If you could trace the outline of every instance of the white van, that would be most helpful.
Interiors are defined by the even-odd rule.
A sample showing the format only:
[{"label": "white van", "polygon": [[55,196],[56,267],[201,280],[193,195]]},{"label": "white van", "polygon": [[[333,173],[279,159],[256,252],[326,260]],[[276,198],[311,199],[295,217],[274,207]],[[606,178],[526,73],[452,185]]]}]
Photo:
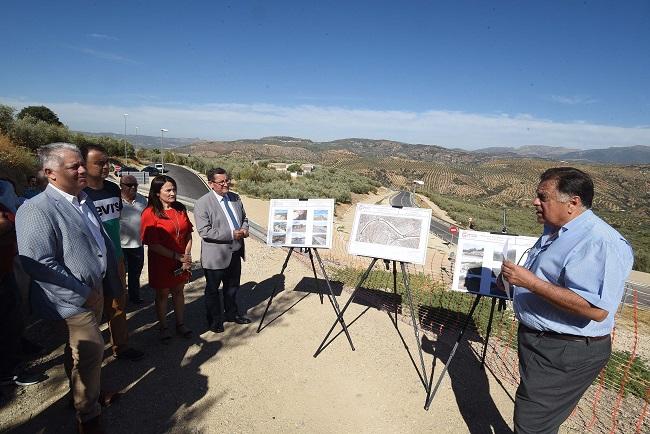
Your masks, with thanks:
[{"label": "white van", "polygon": [[166,171],[163,163],[156,163],[155,166],[156,169],[162,174],[168,172]]}]

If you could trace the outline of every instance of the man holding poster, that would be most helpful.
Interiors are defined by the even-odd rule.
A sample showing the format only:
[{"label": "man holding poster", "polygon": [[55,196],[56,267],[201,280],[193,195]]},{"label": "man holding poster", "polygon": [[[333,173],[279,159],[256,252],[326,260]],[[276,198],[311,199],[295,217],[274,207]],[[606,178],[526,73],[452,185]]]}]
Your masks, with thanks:
[{"label": "man holding poster", "polygon": [[611,352],[611,334],[614,324],[614,316],[624,291],[624,284],[633,264],[633,254],[630,245],[620,234],[591,211],[594,188],[590,176],[580,170],[568,167],[550,168],[542,174],[534,201],[538,222],[544,224],[544,232],[532,248],[523,267],[504,259],[501,276],[513,287],[514,310],[519,321],[518,341],[520,383],[516,393],[514,419],[515,433],[555,433],[573,410],[583,394],[607,363]]},{"label": "man holding poster", "polygon": [[[240,324],[249,324],[251,320],[239,314],[235,296],[240,285],[241,263],[245,253],[244,239],[249,236],[249,225],[243,205],[238,195],[229,191],[231,179],[223,168],[214,168],[207,171],[208,184],[212,190],[197,200],[194,210],[197,231],[201,237],[201,262],[206,277],[205,301],[208,326],[213,332],[220,333],[224,331],[224,321],[231,321]],[[219,293],[219,287],[223,281],[222,297]]]}]

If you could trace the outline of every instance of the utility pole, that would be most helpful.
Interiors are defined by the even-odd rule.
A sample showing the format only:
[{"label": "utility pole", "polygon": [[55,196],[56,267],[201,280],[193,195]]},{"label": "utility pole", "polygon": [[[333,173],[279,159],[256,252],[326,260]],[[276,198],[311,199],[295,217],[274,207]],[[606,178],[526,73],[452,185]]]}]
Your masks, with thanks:
[{"label": "utility pole", "polygon": [[126,134],[127,136],[127,118],[128,114],[125,113],[123,116],[124,116],[124,140],[125,160],[125,165],[129,164],[128,163],[127,143]]}]

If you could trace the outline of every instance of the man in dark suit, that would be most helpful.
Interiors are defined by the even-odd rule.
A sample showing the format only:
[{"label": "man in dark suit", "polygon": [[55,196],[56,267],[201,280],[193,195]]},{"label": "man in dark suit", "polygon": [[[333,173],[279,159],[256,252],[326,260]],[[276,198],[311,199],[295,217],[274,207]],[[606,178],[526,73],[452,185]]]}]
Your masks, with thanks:
[{"label": "man in dark suit", "polygon": [[[208,325],[213,332],[220,333],[224,331],[223,321],[231,321],[241,324],[249,324],[250,320],[239,313],[236,301],[236,293],[240,285],[241,263],[245,253],[244,238],[249,237],[249,225],[241,200],[237,194],[230,192],[230,178],[223,168],[214,168],[207,171],[208,182],[211,190],[195,203],[194,214],[197,230],[202,239],[201,246],[201,261],[206,277],[205,299]],[[219,286],[223,281],[222,298],[219,293]]]},{"label": "man in dark suit", "polygon": [[32,278],[30,290],[32,306],[36,312],[46,319],[65,321],[69,337],[65,350],[64,364],[69,380],[80,433],[103,433],[100,418],[100,373],[104,349],[104,342],[99,327],[102,314],[104,297],[121,292],[122,286],[117,271],[116,256],[110,239],[103,227],[94,205],[83,191],[87,184],[85,162],[78,148],[69,143],[53,143],[39,149],[39,156],[48,184],[46,189],[20,207],[16,216],[16,228],[19,254],[24,269]]}]

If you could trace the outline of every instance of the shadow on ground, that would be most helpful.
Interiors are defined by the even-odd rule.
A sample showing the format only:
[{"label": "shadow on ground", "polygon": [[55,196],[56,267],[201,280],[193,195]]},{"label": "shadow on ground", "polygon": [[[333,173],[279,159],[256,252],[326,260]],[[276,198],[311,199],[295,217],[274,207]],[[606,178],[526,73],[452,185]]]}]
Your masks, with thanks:
[{"label": "shadow on ground", "polygon": [[[185,324],[195,332],[189,340],[175,335],[168,346],[158,340],[152,290],[145,286],[141,292],[146,304],[139,306],[129,306],[130,345],[145,352],[145,358],[136,362],[114,359],[108,349],[102,370],[102,389],[122,392],[120,399],[102,412],[104,424],[110,433],[144,433],[178,431],[179,427],[188,427],[203,414],[210,412],[229,391],[225,390],[208,394],[208,377],[201,372],[202,364],[218,356],[222,348],[243,345],[256,334],[250,332],[254,324],[247,326],[226,323],[226,333],[216,334],[207,331],[203,298],[203,281],[196,281],[185,287],[186,301]],[[42,323],[30,333],[39,333],[38,339],[52,354],[34,363],[37,369],[55,372],[51,379],[31,388],[15,389],[6,397],[3,412],[10,406],[24,407],[27,412],[35,411],[25,399],[28,395],[38,394],[39,402],[51,404],[30,415],[28,421],[16,423],[2,417],[0,431],[10,430],[19,434],[75,432],[74,411],[70,404],[70,396],[66,378],[61,367],[63,359],[60,349],[65,343],[66,335],[65,326],[53,323]],[[259,311],[272,291],[274,277],[260,283],[252,282],[245,283],[238,294],[238,302],[243,312],[250,310]],[[274,307],[285,312],[294,301],[293,296],[274,300]],[[168,317],[168,323],[173,331],[174,317],[173,311]],[[111,339],[105,331],[105,342]],[[192,281],[201,276],[196,272]],[[182,416],[176,416],[182,408]]]},{"label": "shadow on ground", "polygon": [[[458,407],[470,433],[474,434],[503,433],[511,433],[512,431],[500,413],[490,394],[490,387],[486,371],[480,367],[480,355],[476,354],[470,345],[470,340],[480,344],[484,343],[483,339],[478,335],[474,321],[470,319],[466,332],[461,340],[447,371],[447,377],[442,382],[450,381]],[[448,360],[453,347],[460,331],[458,328],[448,328],[434,341],[423,335],[421,343],[423,351],[434,356],[431,375],[433,389]],[[419,320],[422,327],[431,329],[431,324],[436,324],[443,318],[456,317],[462,325],[467,319],[467,314],[461,314],[442,308],[419,308]],[[433,407],[436,398],[434,396]]]}]

